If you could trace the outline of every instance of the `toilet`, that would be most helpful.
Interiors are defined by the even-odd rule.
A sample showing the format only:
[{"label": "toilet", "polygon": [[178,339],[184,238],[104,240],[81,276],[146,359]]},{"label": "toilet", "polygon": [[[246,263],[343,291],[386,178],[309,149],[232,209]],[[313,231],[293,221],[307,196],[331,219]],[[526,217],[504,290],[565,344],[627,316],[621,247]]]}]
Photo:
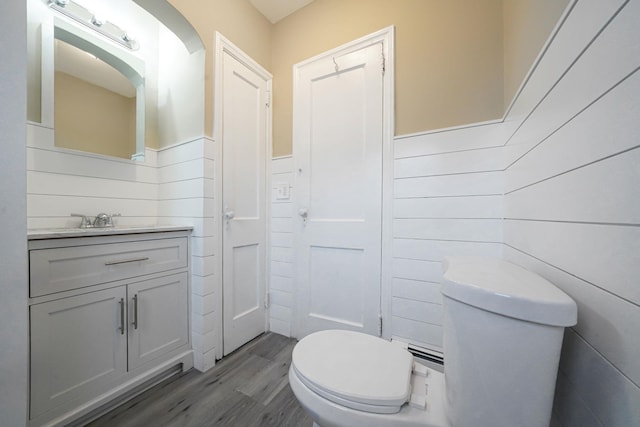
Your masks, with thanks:
[{"label": "toilet", "polygon": [[324,427],[360,426],[471,427],[540,427],[549,425],[564,329],[577,323],[576,303],[567,295],[545,279],[517,265],[498,259],[479,257],[448,257],[443,262],[444,275],[442,284],[444,373],[426,367],[418,363],[403,345],[359,332],[340,330],[319,331],[305,337],[294,347],[288,380],[295,396],[317,425]]}]

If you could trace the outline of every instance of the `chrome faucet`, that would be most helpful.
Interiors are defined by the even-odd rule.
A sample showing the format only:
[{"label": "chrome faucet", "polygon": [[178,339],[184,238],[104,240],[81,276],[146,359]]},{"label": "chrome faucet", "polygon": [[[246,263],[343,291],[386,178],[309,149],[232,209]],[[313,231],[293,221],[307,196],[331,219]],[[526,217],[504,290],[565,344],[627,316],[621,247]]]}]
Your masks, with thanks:
[{"label": "chrome faucet", "polygon": [[91,221],[90,217],[82,214],[78,214],[72,213],[71,216],[77,217],[81,217],[82,219],[80,224],[80,228],[111,228],[115,226],[113,222],[113,217],[121,216],[121,213],[112,214],[100,213]]},{"label": "chrome faucet", "polygon": [[82,217],[81,222],[79,228],[92,228],[93,226],[91,219],[87,216],[82,214],[71,213],[70,215],[73,217]]}]

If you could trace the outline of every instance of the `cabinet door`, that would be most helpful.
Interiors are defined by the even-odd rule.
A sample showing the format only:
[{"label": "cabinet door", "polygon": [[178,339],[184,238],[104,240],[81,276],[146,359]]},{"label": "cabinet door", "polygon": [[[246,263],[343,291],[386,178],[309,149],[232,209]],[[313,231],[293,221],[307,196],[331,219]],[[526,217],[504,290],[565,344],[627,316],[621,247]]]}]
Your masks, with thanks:
[{"label": "cabinet door", "polygon": [[134,369],[153,359],[187,344],[189,340],[188,323],[189,316],[188,309],[188,277],[186,272],[139,282],[128,285],[129,311],[129,370]]},{"label": "cabinet door", "polygon": [[31,328],[31,388],[30,414],[31,418],[59,405],[67,403],[80,398],[85,401],[100,394],[110,387],[127,371],[126,310],[126,288],[123,286],[115,288],[30,306]]}]

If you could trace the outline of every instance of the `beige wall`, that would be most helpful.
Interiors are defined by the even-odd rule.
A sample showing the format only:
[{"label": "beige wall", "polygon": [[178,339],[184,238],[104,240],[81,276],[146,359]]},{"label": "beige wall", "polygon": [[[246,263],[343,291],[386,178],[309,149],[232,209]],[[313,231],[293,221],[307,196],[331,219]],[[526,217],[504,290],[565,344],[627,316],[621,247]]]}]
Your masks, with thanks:
[{"label": "beige wall", "polygon": [[199,34],[205,46],[206,51],[205,68],[205,133],[212,137],[213,125],[213,79],[215,43],[215,31],[219,32],[251,57],[263,67],[270,71],[271,65],[272,24],[251,5],[248,0],[168,0],[190,22]]},{"label": "beige wall", "polygon": [[570,0],[504,0],[503,5],[504,75],[504,101],[505,109],[510,104],[513,97],[523,81],[531,66],[543,47],[555,25],[568,4]]},{"label": "beige wall", "polygon": [[219,31],[274,75],[273,96],[273,156],[291,154],[292,114],[292,68],[293,64],[390,25],[396,26],[395,135],[407,134],[502,117],[504,111],[561,13],[569,0],[317,0],[273,26],[246,0],[169,0],[191,23],[198,32],[206,47],[205,72],[205,135],[213,136],[213,97],[214,43],[215,31]]},{"label": "beige wall", "polygon": [[135,131],[136,113],[136,99],[123,96],[61,72],[55,72],[54,110],[55,114],[55,146],[130,159],[136,151],[136,138]]},{"label": "beige wall", "polygon": [[502,117],[503,110],[502,0],[317,0],[274,25],[272,65],[274,80],[274,156],[291,154],[292,106],[292,65],[305,59],[390,25],[396,26],[396,46],[395,110],[396,134],[405,134]]}]

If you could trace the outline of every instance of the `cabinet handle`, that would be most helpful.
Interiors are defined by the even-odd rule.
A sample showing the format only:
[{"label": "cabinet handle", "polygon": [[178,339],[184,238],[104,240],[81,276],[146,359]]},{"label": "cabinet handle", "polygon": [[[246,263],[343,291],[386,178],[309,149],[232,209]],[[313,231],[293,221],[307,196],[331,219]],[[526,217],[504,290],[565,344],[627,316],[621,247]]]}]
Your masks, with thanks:
[{"label": "cabinet handle", "polygon": [[121,298],[119,302],[120,308],[120,327],[121,335],[124,335],[125,331],[125,302],[124,298]]},{"label": "cabinet handle", "polygon": [[142,257],[138,258],[135,258],[123,260],[105,262],[104,264],[107,266],[120,264],[136,262],[149,260],[149,257]]},{"label": "cabinet handle", "polygon": [[135,330],[136,329],[138,328],[138,296],[136,293],[133,297],[134,311],[134,318],[132,323]]}]

